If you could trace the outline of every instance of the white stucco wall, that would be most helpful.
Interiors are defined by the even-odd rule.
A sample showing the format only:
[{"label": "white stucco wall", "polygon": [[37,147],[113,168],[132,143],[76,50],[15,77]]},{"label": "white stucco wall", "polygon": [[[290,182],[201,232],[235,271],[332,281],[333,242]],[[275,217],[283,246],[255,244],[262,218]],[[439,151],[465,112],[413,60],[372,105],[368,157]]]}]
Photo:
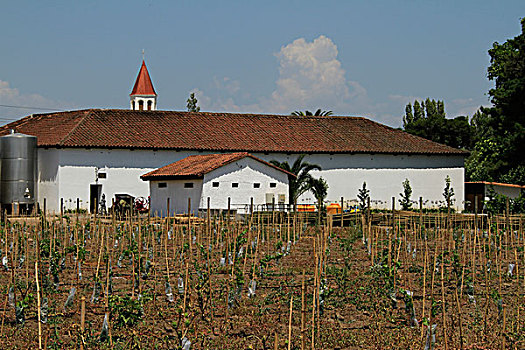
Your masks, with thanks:
[{"label": "white stucco wall", "polygon": [[[458,211],[463,208],[464,196],[464,158],[459,156],[396,155],[374,154],[356,154],[352,155],[342,154],[309,154],[303,160],[321,166],[323,170],[311,172],[314,177],[323,177],[329,185],[327,200],[337,202],[343,197],[347,200],[356,200],[358,191],[362,186],[363,182],[367,182],[367,187],[370,191],[371,205],[378,208],[391,208],[391,198],[396,196],[396,207],[400,206],[397,200],[403,189],[402,182],[408,177],[413,191],[412,200],[418,201],[420,196],[423,197],[425,207],[439,207],[439,202],[444,200],[442,193],[445,186],[445,179],[447,175],[451,177],[451,185],[454,189],[455,195],[454,205]],[[290,155],[275,153],[268,154],[253,154],[259,157],[270,160],[287,161],[290,165],[297,159],[297,155]],[[314,203],[315,199],[312,194],[308,192],[299,198],[299,203]]]},{"label": "white stucco wall", "polygon": [[48,149],[38,148],[38,201],[42,210],[43,210],[44,198],[46,199],[46,210],[57,211],[59,207],[59,187],[58,189],[59,179],[58,173],[59,165],[59,151],[55,149]]},{"label": "white stucco wall", "polygon": [[498,185],[487,185],[489,184],[485,185],[485,197],[488,198],[489,191],[491,187],[492,186],[493,187],[495,192],[502,195],[506,196],[512,199],[519,197],[520,194],[522,190],[518,187],[504,186]]},{"label": "white stucco wall", "polygon": [[[281,171],[250,158],[245,158],[214,170],[204,176],[203,180],[196,179],[178,180],[156,180],[150,182],[151,204],[151,212],[156,213],[160,216],[164,216],[167,211],[167,199],[170,198],[170,214],[176,214],[187,213],[188,203],[188,198],[191,198],[191,211],[196,214],[199,209],[203,210],[207,209],[208,196],[210,199],[210,209],[219,209],[226,210],[228,206],[228,198],[230,198],[230,209],[235,210],[239,213],[247,213],[252,197],[254,206],[266,205],[266,194],[273,194],[277,205],[280,194],[284,195],[284,203],[288,202],[288,176]],[[184,183],[194,183],[193,188],[184,188]],[[159,188],[159,183],[165,183],[167,187]],[[219,182],[219,187],[213,187],[213,182]],[[260,184],[260,188],[254,188],[254,183]],[[233,187],[232,183],[237,183],[239,187]],[[275,183],[275,187],[270,187],[271,183]]]},{"label": "white stucco wall", "polygon": [[[275,204],[279,203],[279,195],[284,195],[285,198],[284,203],[288,203],[288,175],[285,173],[251,158],[243,158],[241,160],[228,164],[205,175],[203,189],[202,198],[200,204],[201,209],[207,208],[207,198],[210,197],[210,209],[227,209],[228,197],[230,197],[231,205],[231,209],[236,209],[239,213],[243,213],[248,210],[252,198],[255,207],[266,204],[266,194],[272,194],[275,199]],[[219,187],[212,187],[213,182],[219,182]],[[232,188],[232,183],[239,183],[237,188]],[[254,188],[254,183],[260,184],[260,188]],[[275,187],[270,187],[271,182],[275,184]]]},{"label": "white stucco wall", "polygon": [[[188,209],[188,198],[191,198],[191,210],[193,213],[197,213],[203,186],[203,181],[200,179],[189,179],[186,180],[151,181],[149,186],[151,195],[150,212],[154,215],[162,217],[165,217],[168,210],[167,199],[170,199],[169,209],[170,215],[187,213]],[[184,188],[184,183],[193,183],[193,188]],[[165,183],[167,187],[159,188],[159,183]]]},{"label": "white stucco wall", "polygon": [[[347,199],[355,199],[364,180],[371,194],[372,204],[389,208],[391,204],[391,197],[399,197],[404,179],[408,178],[412,185],[414,201],[423,196],[427,207],[433,206],[432,202],[443,200],[444,178],[449,175],[454,189],[457,208],[462,208],[464,199],[464,179],[463,156],[392,155],[342,154],[310,154],[305,157],[305,161],[320,165],[324,170],[320,172],[314,172],[314,176],[321,176],[327,180],[329,186],[328,201],[339,201],[341,196]],[[106,149],[41,149],[39,151],[39,201],[42,208],[43,197],[47,199],[47,210],[52,211],[59,211],[60,198],[64,198],[65,206],[72,209],[76,207],[76,198],[80,198],[82,208],[89,209],[89,185],[95,183],[95,167],[107,172],[107,178],[99,180],[109,206],[115,193],[127,193],[136,197],[140,196],[147,197],[150,191],[148,183],[140,180],[140,175],[184,158],[190,155],[211,153],[215,152],[152,150]],[[268,161],[273,160],[294,162],[298,155],[275,153],[254,153],[255,156]],[[314,203],[312,194],[305,194],[300,198],[299,203]],[[161,206],[165,211],[165,203]]]}]

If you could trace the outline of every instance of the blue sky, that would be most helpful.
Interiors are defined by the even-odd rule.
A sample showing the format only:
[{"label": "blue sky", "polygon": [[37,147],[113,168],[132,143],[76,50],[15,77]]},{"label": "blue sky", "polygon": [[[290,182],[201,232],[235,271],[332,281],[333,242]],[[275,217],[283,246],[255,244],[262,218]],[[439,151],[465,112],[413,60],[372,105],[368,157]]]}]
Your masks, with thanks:
[{"label": "blue sky", "polygon": [[[139,68],[144,50],[147,64],[157,92],[159,109],[185,110],[188,93],[195,92],[203,111],[246,112],[288,114],[292,111],[320,108],[333,111],[338,115],[363,115],[395,127],[400,125],[406,103],[427,97],[444,100],[448,116],[471,115],[481,105],[489,105],[487,92],[491,85],[486,76],[489,59],[487,51],[495,41],[502,42],[520,33],[520,17],[525,17],[525,1],[441,0],[293,1],[17,1],[3,2],[0,19],[0,104],[63,110],[85,108],[128,108],[130,92]],[[0,107],[0,124],[43,110]]]}]

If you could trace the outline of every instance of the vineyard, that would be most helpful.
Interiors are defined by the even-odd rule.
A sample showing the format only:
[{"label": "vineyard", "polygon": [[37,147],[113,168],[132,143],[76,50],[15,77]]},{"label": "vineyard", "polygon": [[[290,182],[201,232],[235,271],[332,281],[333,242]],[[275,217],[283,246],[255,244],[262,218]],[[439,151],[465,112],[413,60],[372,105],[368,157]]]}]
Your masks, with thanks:
[{"label": "vineyard", "polygon": [[374,349],[378,348],[443,349],[525,349],[525,270],[523,216],[492,216],[412,212],[351,214],[342,225],[337,215],[325,217],[320,225],[317,216],[308,217],[306,213],[256,212],[240,221],[228,215],[202,218],[179,216],[166,219],[135,216],[122,219],[71,214],[62,216],[11,218],[1,227],[0,347],[4,349],[236,349]]}]

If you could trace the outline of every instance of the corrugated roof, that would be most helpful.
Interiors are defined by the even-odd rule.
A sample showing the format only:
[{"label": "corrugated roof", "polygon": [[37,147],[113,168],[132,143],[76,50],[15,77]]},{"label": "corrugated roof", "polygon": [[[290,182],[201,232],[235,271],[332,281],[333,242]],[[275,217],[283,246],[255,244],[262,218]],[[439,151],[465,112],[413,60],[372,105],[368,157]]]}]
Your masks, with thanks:
[{"label": "corrugated roof", "polygon": [[362,117],[268,115],[254,114],[163,111],[142,111],[111,109],[90,109],[65,112],[32,115],[6,125],[0,128],[0,134],[7,134],[10,128],[22,133],[37,136],[39,147],[123,148],[190,150],[237,152],[326,153],[361,153],[466,155],[467,152],[430,141],[378,123]]},{"label": "corrugated roof", "polygon": [[206,174],[220,167],[247,157],[251,158],[266,165],[274,168],[289,175],[294,176],[295,175],[277,167],[272,164],[262,160],[246,152],[235,152],[237,153],[197,155],[189,156],[179,161],[170,164],[140,176],[142,180],[153,180],[173,178],[187,178],[194,177],[201,178]]},{"label": "corrugated roof", "polygon": [[142,64],[135,83],[132,91],[130,96],[139,95],[152,95],[157,96],[150,78],[149,73],[143,59]]}]

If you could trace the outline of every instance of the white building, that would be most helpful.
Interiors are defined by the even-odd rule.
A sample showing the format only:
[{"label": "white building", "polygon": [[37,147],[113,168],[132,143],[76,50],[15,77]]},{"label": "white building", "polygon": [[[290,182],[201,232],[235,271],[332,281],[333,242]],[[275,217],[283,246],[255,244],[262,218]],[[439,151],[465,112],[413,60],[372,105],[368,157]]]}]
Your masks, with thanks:
[{"label": "white building", "polygon": [[190,205],[190,211],[195,213],[208,207],[208,200],[211,211],[230,209],[240,214],[249,213],[251,204],[254,210],[260,210],[266,208],[272,208],[272,203],[278,209],[288,202],[288,177],[294,175],[245,152],[236,153],[197,155],[188,157],[150,172],[141,176],[142,180],[149,181],[150,197],[150,211],[160,216],[164,216],[169,209],[170,215],[183,213],[187,213]]},{"label": "white building", "polygon": [[[11,123],[0,128],[0,135],[8,134],[10,129],[37,137],[38,153],[38,198],[41,208],[45,198],[47,211],[59,211],[62,198],[66,209],[75,209],[77,197],[81,207],[87,209],[104,193],[109,204],[115,194],[124,193],[137,197],[148,197],[150,193],[149,185],[140,179],[141,175],[193,155],[219,153],[247,152],[265,161],[277,160],[292,163],[302,154],[306,154],[305,161],[322,166],[322,171],[312,174],[324,178],[329,184],[328,200],[356,199],[358,190],[366,180],[373,206],[390,208],[391,197],[399,197],[403,182],[407,177],[412,185],[414,201],[422,196],[426,206],[433,206],[443,199],[444,178],[449,175],[455,192],[455,207],[462,210],[464,198],[464,159],[468,153],[397,130],[361,117],[268,115],[250,114],[163,111],[156,110],[156,95],[144,62],[131,93],[131,110],[105,109],[92,109],[32,115]],[[305,194],[299,199],[299,203],[314,203],[313,195]]]}]

